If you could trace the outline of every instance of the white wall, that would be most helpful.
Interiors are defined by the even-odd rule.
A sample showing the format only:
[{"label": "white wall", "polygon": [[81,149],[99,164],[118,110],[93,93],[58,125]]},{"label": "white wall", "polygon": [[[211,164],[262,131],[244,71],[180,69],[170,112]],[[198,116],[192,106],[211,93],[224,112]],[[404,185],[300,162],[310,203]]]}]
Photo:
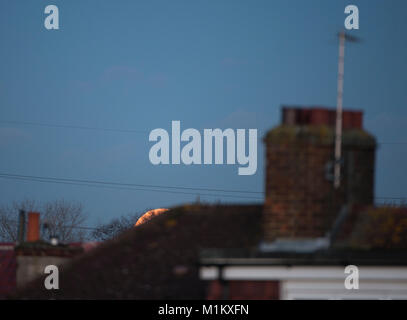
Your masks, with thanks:
[{"label": "white wall", "polygon": [[[290,267],[286,266],[229,266],[224,268],[223,275],[225,280],[276,280],[280,281],[280,299],[407,299],[407,267],[363,266],[359,267],[359,289],[355,290],[347,290],[344,285],[345,279],[348,275],[344,273],[344,266],[294,266]],[[210,280],[218,278],[218,269],[215,267],[202,267],[200,271],[201,275],[201,279]]]}]

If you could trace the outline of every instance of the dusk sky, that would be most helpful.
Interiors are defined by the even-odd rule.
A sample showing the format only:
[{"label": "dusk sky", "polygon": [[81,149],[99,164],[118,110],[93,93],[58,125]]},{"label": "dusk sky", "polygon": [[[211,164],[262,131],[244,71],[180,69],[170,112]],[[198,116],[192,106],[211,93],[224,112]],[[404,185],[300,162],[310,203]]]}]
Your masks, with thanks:
[{"label": "dusk sky", "polygon": [[[266,131],[279,123],[281,105],[311,105],[336,107],[338,45],[336,35],[343,27],[345,5],[354,4],[359,7],[360,29],[348,32],[363,39],[363,43],[347,45],[345,54],[344,107],[364,110],[364,127],[378,139],[375,188],[377,197],[407,197],[407,89],[407,37],[407,2],[403,0],[327,1],[279,0],[231,1],[180,1],[22,0],[0,0],[0,173],[74,179],[108,181],[129,184],[174,186],[263,192],[264,176],[264,151],[261,139]],[[188,194],[119,189],[13,180],[0,178],[0,204],[8,204],[15,200],[30,199],[41,201],[64,199],[82,203],[89,218],[87,224],[91,226],[125,214],[196,201],[198,194],[203,202],[262,202],[242,196],[262,198],[261,194],[243,193],[237,198],[225,197],[219,192],[192,191]],[[153,143],[148,141],[149,132],[156,128],[165,128],[170,132],[172,120],[181,120],[181,130],[189,128],[257,128],[259,133],[257,174],[250,176],[238,176],[237,165],[179,165],[153,166],[149,160],[149,151]],[[50,4],[59,6],[60,30],[45,30],[44,25],[44,7]],[[72,127],[100,128],[104,130],[89,130]]]}]

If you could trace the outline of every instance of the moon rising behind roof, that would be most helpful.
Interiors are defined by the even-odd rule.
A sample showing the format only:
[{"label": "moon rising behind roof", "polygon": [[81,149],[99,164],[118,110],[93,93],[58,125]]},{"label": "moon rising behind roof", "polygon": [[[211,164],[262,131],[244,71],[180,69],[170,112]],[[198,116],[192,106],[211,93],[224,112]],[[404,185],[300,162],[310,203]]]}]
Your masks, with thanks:
[{"label": "moon rising behind roof", "polygon": [[156,216],[160,215],[169,210],[170,209],[162,208],[158,208],[156,209],[150,210],[143,214],[137,221],[135,225],[135,227],[136,227],[144,223],[145,223]]}]

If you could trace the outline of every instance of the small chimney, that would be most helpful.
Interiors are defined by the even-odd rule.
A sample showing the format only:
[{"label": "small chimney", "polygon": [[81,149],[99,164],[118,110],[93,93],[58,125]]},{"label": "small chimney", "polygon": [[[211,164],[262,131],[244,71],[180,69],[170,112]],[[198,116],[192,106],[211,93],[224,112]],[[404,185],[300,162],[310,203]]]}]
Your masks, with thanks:
[{"label": "small chimney", "polygon": [[25,222],[26,224],[25,217],[25,212],[24,210],[20,210],[19,213],[19,221],[18,232],[18,236],[17,240],[19,244],[23,243],[25,238]]},{"label": "small chimney", "polygon": [[36,212],[29,212],[28,214],[28,218],[27,237],[27,242],[34,242],[39,240],[40,238],[40,224],[39,217],[40,219],[40,214]]}]

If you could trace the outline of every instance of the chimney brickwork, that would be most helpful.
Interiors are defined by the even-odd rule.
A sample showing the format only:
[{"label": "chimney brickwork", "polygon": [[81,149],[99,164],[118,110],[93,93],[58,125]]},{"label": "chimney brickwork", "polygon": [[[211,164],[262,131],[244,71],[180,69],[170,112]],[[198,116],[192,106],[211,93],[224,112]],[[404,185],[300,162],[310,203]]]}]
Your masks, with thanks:
[{"label": "chimney brickwork", "polygon": [[264,140],[266,147],[266,165],[265,202],[263,218],[264,234],[264,241],[270,242],[278,238],[312,238],[324,236],[330,229],[341,207],[347,203],[367,205],[372,203],[374,198],[374,170],[376,142],[373,136],[362,129],[362,113],[358,111],[343,111],[343,155],[341,181],[340,189],[334,190],[332,178],[334,153],[334,128],[335,110],[319,108],[304,109],[298,108],[283,108],[282,124],[268,132]]}]

